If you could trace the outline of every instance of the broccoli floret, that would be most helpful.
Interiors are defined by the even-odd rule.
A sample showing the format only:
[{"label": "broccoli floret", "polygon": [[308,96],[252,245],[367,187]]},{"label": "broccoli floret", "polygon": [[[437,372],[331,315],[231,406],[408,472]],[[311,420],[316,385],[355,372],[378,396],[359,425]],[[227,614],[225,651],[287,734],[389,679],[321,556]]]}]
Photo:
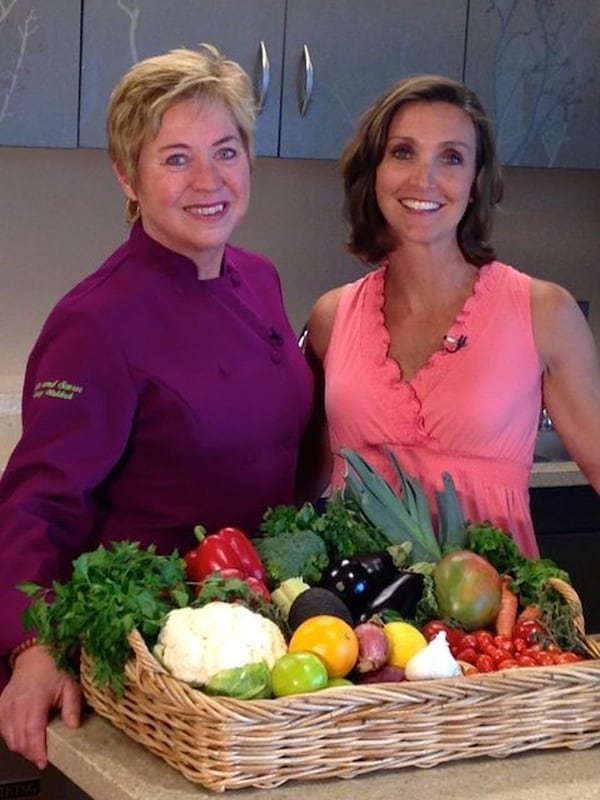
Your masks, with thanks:
[{"label": "broccoli floret", "polygon": [[269,587],[272,589],[291,577],[300,577],[309,584],[317,584],[329,562],[326,545],[319,535],[309,530],[303,530],[264,537],[252,540],[262,560],[266,570]]}]

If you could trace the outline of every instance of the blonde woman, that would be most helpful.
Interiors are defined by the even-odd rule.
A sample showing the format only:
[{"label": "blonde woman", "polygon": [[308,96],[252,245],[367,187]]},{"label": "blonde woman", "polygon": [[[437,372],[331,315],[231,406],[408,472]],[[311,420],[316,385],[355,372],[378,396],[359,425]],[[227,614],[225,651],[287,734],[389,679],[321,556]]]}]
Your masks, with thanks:
[{"label": "blonde woman", "polygon": [[85,550],[134,536],[142,545],[155,544],[160,553],[185,552],[194,546],[193,526],[200,523],[209,530],[233,524],[253,536],[267,506],[293,502],[299,443],[310,413],[313,382],[285,313],[278,275],[268,259],[227,243],[248,208],[253,147],[254,103],[249,79],[242,69],[207,45],[202,51],[178,50],[136,64],[111,93],[108,115],[109,154],[126,198],[131,235],[100,268],[71,291],[52,311],[29,358],[24,386],[23,432],[0,483],[0,648],[8,684],[0,698],[0,731],[8,746],[43,768],[46,764],[45,727],[50,709],[58,708],[67,725],[79,725],[81,701],[78,683],[58,672],[51,657],[21,625],[26,598],[14,585],[26,579],[48,587],[54,579],[67,579],[73,558]]}]

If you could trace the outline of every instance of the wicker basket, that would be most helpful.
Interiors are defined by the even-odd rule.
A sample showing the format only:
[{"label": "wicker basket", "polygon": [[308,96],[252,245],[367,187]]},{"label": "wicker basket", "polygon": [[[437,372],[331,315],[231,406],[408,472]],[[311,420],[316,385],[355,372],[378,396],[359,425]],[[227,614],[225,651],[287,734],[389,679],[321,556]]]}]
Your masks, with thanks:
[{"label": "wicker basket", "polygon": [[290,780],[349,778],[376,770],[406,767],[429,767],[452,760],[483,756],[503,757],[525,750],[551,748],[586,748],[600,743],[600,644],[584,637],[580,600],[570,587],[559,582],[555,585],[569,600],[584,643],[592,658],[570,665],[526,668],[445,680],[381,684],[336,688],[271,700],[246,701],[209,697],[172,677],[149,652],[137,630],[128,638],[135,654],[126,666],[126,690],[120,699],[106,688],[99,689],[92,681],[92,663],[84,652],[82,659],[81,681],[87,701],[97,712],[194,782],[216,791],[249,787],[272,788]]}]

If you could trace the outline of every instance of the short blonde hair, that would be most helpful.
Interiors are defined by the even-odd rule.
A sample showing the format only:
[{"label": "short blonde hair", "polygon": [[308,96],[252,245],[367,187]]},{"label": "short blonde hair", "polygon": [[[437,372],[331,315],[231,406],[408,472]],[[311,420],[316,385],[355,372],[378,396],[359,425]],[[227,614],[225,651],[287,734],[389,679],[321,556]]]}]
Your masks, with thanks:
[{"label": "short blonde hair", "polygon": [[[199,51],[184,48],[176,49],[164,54],[148,58],[133,65],[113,89],[109,99],[107,121],[108,153],[118,171],[125,176],[130,184],[135,187],[139,157],[143,143],[150,136],[157,136],[163,113],[178,102],[189,99],[217,100],[223,103],[232,114],[250,161],[254,159],[254,130],[256,114],[256,105],[250,78],[239,64],[226,58],[212,45],[201,43]],[[133,222],[140,214],[136,202],[128,209],[129,222]]]}]

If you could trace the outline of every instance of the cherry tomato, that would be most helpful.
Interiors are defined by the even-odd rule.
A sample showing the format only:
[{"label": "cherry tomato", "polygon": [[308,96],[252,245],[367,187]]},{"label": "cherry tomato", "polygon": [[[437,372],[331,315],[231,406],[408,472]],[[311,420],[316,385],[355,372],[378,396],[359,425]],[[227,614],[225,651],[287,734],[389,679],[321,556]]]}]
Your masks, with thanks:
[{"label": "cherry tomato", "polygon": [[463,637],[460,643],[460,650],[470,648],[477,650],[478,647],[477,642],[475,635],[471,633],[466,633]]},{"label": "cherry tomato", "polygon": [[483,652],[491,657],[495,665],[498,665],[501,661],[505,659],[508,655],[506,651],[492,645],[493,646],[484,646]]},{"label": "cherry tomato", "polygon": [[288,652],[277,659],[271,671],[272,693],[277,697],[299,693],[316,691],[325,687],[328,682],[327,669],[319,657],[312,653],[306,652],[289,653]]},{"label": "cherry tomato", "polygon": [[470,664],[475,665],[479,654],[477,652],[474,647],[467,647],[459,649],[455,657],[457,661],[465,662]]},{"label": "cherry tomato", "polygon": [[430,620],[422,626],[421,630],[427,641],[431,641],[441,630],[447,634],[448,634],[449,627],[443,620]]},{"label": "cherry tomato", "polygon": [[513,654],[522,654],[527,648],[527,644],[524,639],[520,638],[514,638],[513,641]]},{"label": "cherry tomato", "polygon": [[497,664],[497,669],[500,670],[510,669],[514,668],[518,666],[516,659],[510,657],[506,657]]},{"label": "cherry tomato", "polygon": [[463,630],[449,626],[446,632],[447,640],[451,650],[460,648],[465,635]]},{"label": "cherry tomato", "polygon": [[583,660],[581,656],[571,651],[565,651],[555,655],[555,664],[563,664],[574,663]]},{"label": "cherry tomato", "polygon": [[493,645],[493,636],[490,631],[483,630],[479,630],[474,633],[477,644],[478,649],[483,652],[485,646]]},{"label": "cherry tomato", "polygon": [[518,655],[516,659],[519,667],[533,667],[537,666],[535,659],[530,656],[526,655]]},{"label": "cherry tomato", "polygon": [[495,646],[500,649],[504,650],[510,653],[514,651],[513,639],[506,635],[501,635],[499,634],[494,637],[493,641]]},{"label": "cherry tomato", "polygon": [[540,644],[534,643],[536,644],[528,645],[527,647],[523,652],[523,654],[529,655],[535,658],[536,654],[542,651],[542,648]]},{"label": "cherry tomato", "polygon": [[475,665],[479,672],[486,673],[495,671],[496,667],[492,658],[487,654],[483,653],[478,656]]},{"label": "cherry tomato", "polygon": [[555,662],[552,654],[545,651],[539,651],[534,657],[535,662],[539,666],[547,666],[554,665]]},{"label": "cherry tomato", "polygon": [[527,620],[518,621],[514,627],[513,632],[513,638],[521,638],[525,640],[527,644],[531,644],[542,641],[547,635],[547,631],[544,625],[540,621],[533,619],[525,619]]}]

